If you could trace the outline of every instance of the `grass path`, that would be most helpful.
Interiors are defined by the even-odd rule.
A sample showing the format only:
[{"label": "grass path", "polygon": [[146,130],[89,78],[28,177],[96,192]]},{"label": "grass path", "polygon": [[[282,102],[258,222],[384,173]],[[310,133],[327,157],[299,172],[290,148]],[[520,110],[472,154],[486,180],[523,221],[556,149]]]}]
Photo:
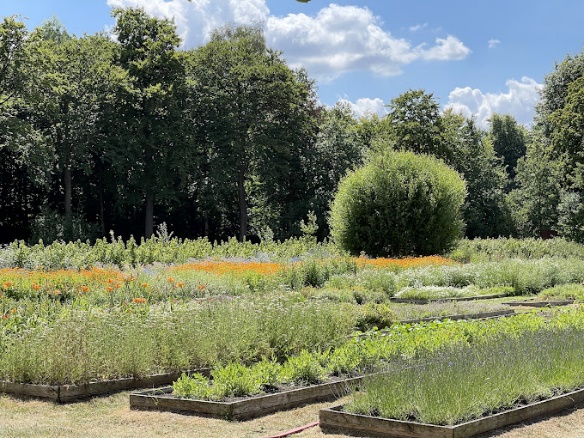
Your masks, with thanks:
[{"label": "grass path", "polygon": [[[24,401],[0,395],[0,436],[4,438],[21,437],[77,437],[81,438],[104,437],[110,438],[125,437],[138,437],[142,438],[158,436],[200,438],[251,438],[264,437],[298,427],[318,420],[318,409],[340,403],[326,403],[310,405],[290,411],[282,412],[247,422],[230,422],[214,419],[168,413],[133,411],[129,409],[127,392],[107,397],[98,398],[85,402],[62,405],[33,400]],[[480,438],[494,437],[507,438],[581,438],[584,434],[584,405],[580,409],[567,411],[558,416],[484,435]],[[317,426],[292,437],[297,438],[342,438],[342,435],[324,435]]]}]

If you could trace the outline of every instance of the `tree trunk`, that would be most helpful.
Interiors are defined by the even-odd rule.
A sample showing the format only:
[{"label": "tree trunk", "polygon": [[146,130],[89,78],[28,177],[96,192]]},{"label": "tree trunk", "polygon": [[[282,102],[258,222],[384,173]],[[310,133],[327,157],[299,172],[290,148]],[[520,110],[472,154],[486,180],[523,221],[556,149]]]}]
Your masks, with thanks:
[{"label": "tree trunk", "polygon": [[238,239],[241,243],[244,239],[247,234],[248,223],[247,208],[247,196],[245,188],[245,168],[243,164],[238,165],[237,181],[238,195],[239,211],[240,227]]},{"label": "tree trunk", "polygon": [[64,172],[64,182],[65,198],[64,202],[65,210],[65,216],[67,220],[70,220],[72,216],[72,171],[70,167],[66,165]]},{"label": "tree trunk", "polygon": [[147,239],[153,236],[154,218],[153,220],[154,213],[154,194],[149,190],[146,194],[146,202],[145,225],[145,238]]}]

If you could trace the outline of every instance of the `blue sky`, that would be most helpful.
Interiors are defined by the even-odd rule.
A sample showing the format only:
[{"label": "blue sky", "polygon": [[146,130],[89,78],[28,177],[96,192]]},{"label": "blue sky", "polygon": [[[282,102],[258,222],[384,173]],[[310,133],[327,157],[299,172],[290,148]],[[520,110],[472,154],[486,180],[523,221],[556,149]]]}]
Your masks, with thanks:
[{"label": "blue sky", "polygon": [[25,16],[29,30],[56,15],[70,32],[79,35],[101,31],[114,25],[110,13],[112,7],[141,6],[152,15],[173,18],[187,48],[192,48],[204,43],[211,29],[228,22],[243,24],[257,22],[264,23],[266,37],[271,47],[282,51],[289,64],[294,67],[304,66],[316,81],[320,102],[331,105],[340,100],[348,101],[359,116],[366,111],[384,113],[383,105],[409,89],[424,89],[433,94],[443,108],[450,106],[468,116],[474,115],[484,127],[492,112],[513,114],[521,123],[530,123],[544,77],[569,54],[576,55],[584,49],[584,2],[580,0],[533,1],[519,0],[410,0],[338,0],[333,2],[314,0],[307,4],[288,0],[161,0],[0,0],[0,14]]}]

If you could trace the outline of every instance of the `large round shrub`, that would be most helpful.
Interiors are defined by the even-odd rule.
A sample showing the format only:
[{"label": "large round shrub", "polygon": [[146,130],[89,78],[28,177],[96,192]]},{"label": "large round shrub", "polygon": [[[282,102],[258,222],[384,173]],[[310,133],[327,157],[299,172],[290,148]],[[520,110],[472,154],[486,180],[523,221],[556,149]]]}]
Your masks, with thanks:
[{"label": "large round shrub", "polygon": [[354,254],[364,253],[370,256],[395,256],[440,254],[449,248],[462,233],[463,224],[461,210],[466,193],[465,183],[459,174],[437,159],[429,156],[405,152],[387,151],[372,158],[368,164],[350,173],[341,181],[331,209],[330,217],[331,233],[334,240],[343,248]]}]

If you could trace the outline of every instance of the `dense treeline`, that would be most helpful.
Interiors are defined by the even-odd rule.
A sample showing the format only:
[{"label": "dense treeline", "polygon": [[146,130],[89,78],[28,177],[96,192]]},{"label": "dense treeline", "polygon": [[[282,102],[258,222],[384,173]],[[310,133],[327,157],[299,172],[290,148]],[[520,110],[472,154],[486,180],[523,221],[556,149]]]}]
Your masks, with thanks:
[{"label": "dense treeline", "polygon": [[31,31],[14,17],[5,17],[0,28],[0,243],[19,239],[48,241],[96,238],[113,233],[122,236],[151,236],[158,224],[166,223],[176,236],[193,238],[203,236],[220,241],[232,236],[242,239],[281,239],[313,232],[321,239],[328,236],[327,214],[339,182],[348,170],[358,167],[379,151],[391,148],[435,155],[460,173],[468,184],[464,215],[467,237],[560,235],[584,241],[583,171],[584,107],[584,57],[569,57],[546,78],[535,124],[528,131],[509,116],[493,115],[488,132],[480,129],[474,122],[450,111],[441,112],[433,95],[421,90],[411,90],[391,101],[388,116],[356,119],[348,106],[323,107],[319,105],[314,84],[304,71],[289,69],[281,53],[268,47],[260,27],[225,27],[215,30],[207,44],[192,50],[178,50],[181,42],[171,21],[149,17],[140,9],[116,9],[115,38],[104,34],[77,36],[70,34],[54,19]]}]

